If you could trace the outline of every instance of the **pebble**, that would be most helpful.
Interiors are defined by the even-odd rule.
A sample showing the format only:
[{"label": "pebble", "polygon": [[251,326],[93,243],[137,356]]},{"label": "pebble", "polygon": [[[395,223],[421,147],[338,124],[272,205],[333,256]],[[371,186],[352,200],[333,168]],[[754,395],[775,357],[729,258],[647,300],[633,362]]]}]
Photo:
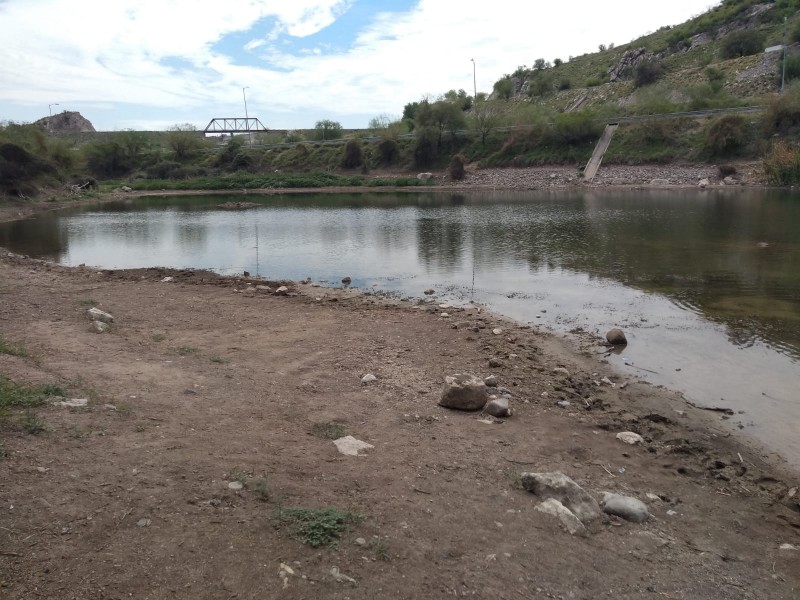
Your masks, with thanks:
[{"label": "pebble", "polygon": [[288,295],[288,288],[285,286],[281,286],[275,290],[273,294],[277,296],[284,296]]},{"label": "pebble", "polygon": [[492,333],[495,335],[501,335],[503,332],[504,331],[500,328],[496,328],[492,330]]},{"label": "pebble", "polygon": [[239,490],[243,489],[243,485],[241,482],[237,481],[232,481],[228,483],[228,488],[232,490]]},{"label": "pebble", "polygon": [[346,436],[333,441],[339,452],[342,454],[350,456],[359,456],[359,452],[362,450],[374,448],[374,446],[370,444],[357,439],[352,436]]},{"label": "pebble", "polygon": [[361,383],[369,383],[377,380],[378,378],[374,375],[370,373],[366,373],[361,379]]},{"label": "pebble", "polygon": [[367,543],[365,539],[361,537],[355,539],[355,544],[361,546],[366,546]]},{"label": "pebble", "polygon": [[495,368],[502,367],[503,365],[502,361],[497,358],[493,357],[489,359],[489,366]]},{"label": "pebble", "polygon": [[562,408],[567,408],[571,406],[571,402],[569,401],[564,400],[557,402],[557,405]]},{"label": "pebble", "polygon": [[556,373],[561,374],[567,377],[570,377],[570,372],[565,368],[561,367],[557,367],[553,369],[553,372]]},{"label": "pebble", "polygon": [[485,385],[489,387],[497,387],[498,385],[498,380],[496,376],[494,375],[489,375],[491,376],[487,376],[484,380]]},{"label": "pebble", "polygon": [[137,521],[137,526],[142,527],[147,527],[151,525],[151,519],[146,518],[142,518]]},{"label": "pebble", "polygon": [[795,551],[799,548],[791,544],[785,543],[781,545],[779,549],[783,551]]}]

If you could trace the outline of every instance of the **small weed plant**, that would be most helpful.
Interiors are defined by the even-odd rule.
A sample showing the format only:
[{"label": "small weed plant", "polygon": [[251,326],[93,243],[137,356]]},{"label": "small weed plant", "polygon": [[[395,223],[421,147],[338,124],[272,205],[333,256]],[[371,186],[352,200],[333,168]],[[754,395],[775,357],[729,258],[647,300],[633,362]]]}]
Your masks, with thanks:
[{"label": "small weed plant", "polygon": [[12,343],[0,338],[0,354],[5,354],[13,356],[24,357],[28,357],[29,355],[25,348],[21,345]]},{"label": "small weed plant", "polygon": [[177,349],[177,353],[181,356],[187,356],[192,355],[198,353],[199,349],[189,346],[182,346]]},{"label": "small weed plant", "polygon": [[288,507],[277,510],[274,518],[278,526],[288,527],[290,535],[295,539],[314,548],[323,547],[336,548],[341,537],[350,525],[362,521],[365,517],[361,515],[333,507],[323,508]]}]

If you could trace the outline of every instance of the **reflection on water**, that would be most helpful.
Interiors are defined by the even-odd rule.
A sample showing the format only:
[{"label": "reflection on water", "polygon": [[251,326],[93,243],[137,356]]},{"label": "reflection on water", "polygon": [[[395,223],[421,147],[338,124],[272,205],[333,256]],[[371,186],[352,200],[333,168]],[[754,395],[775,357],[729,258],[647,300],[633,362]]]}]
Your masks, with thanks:
[{"label": "reflection on water", "polygon": [[800,195],[783,191],[693,191],[435,194],[430,193],[246,196],[261,207],[243,211],[223,211],[216,207],[232,197],[213,196],[150,198],[34,218],[0,226],[0,244],[15,251],[49,258],[68,265],[87,264],[111,268],[154,266],[209,268],[224,273],[248,271],[275,278],[310,278],[335,282],[347,274],[357,283],[417,296],[428,287],[449,291],[450,297],[473,298],[520,320],[546,324],[564,331],[577,326],[602,332],[608,326],[621,325],[631,332],[624,362],[658,373],[647,376],[702,400],[751,410],[754,401],[762,408],[774,397],[778,413],[787,411],[797,418],[788,427],[800,428],[800,406],[794,386],[800,372]]}]

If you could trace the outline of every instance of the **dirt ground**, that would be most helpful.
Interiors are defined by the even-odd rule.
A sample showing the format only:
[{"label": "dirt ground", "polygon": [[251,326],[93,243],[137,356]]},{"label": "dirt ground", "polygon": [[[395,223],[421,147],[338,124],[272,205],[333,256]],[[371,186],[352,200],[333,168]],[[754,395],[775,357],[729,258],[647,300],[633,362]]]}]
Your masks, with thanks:
[{"label": "dirt ground", "polygon": [[[800,478],[729,427],[724,415],[693,408],[677,395],[636,380],[605,363],[599,340],[569,340],[507,322],[475,307],[439,309],[434,295],[427,303],[384,298],[355,291],[291,283],[288,297],[243,290],[266,282],[194,271],[70,269],[0,251],[0,340],[25,346],[27,357],[0,353],[0,375],[19,383],[61,385],[69,398],[88,398],[87,408],[59,407],[54,401],[35,410],[46,429],[34,436],[21,423],[23,414],[11,413],[0,428],[0,599],[244,598],[651,598],[655,599],[800,598]],[[608,490],[637,497],[646,503],[653,517],[640,525],[609,516],[587,537],[570,536],[553,517],[534,510],[540,499],[519,487],[521,472],[564,472],[596,497]],[[444,376],[461,372],[495,376],[512,394],[513,417],[500,420],[437,406]],[[360,515],[333,548],[304,545],[280,516],[290,507],[335,508]],[[356,457],[340,454],[330,437],[351,435],[374,446]],[[85,313],[92,304],[116,317],[110,332],[94,334]],[[646,442],[631,447],[614,438],[621,431],[638,432]],[[368,372],[378,379],[361,383]]]}]

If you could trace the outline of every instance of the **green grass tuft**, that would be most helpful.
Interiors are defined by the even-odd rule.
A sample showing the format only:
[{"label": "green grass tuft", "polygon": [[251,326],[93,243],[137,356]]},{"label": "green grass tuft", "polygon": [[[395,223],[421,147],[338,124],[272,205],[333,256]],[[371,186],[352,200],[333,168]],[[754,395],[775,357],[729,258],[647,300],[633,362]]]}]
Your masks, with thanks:
[{"label": "green grass tuft", "polygon": [[0,337],[0,354],[5,354],[13,356],[24,357],[29,357],[29,353],[27,351],[22,345],[18,344],[14,344],[7,341]]},{"label": "green grass tuft", "polygon": [[335,422],[318,422],[312,424],[312,433],[316,436],[325,439],[335,440],[345,436],[346,434],[345,426],[343,424]]},{"label": "green grass tuft", "polygon": [[285,526],[289,528],[290,535],[295,539],[314,548],[325,546],[332,548],[337,547],[340,538],[350,525],[364,520],[365,516],[331,507],[323,508],[288,507],[280,509],[275,513],[275,520],[279,526]]}]

